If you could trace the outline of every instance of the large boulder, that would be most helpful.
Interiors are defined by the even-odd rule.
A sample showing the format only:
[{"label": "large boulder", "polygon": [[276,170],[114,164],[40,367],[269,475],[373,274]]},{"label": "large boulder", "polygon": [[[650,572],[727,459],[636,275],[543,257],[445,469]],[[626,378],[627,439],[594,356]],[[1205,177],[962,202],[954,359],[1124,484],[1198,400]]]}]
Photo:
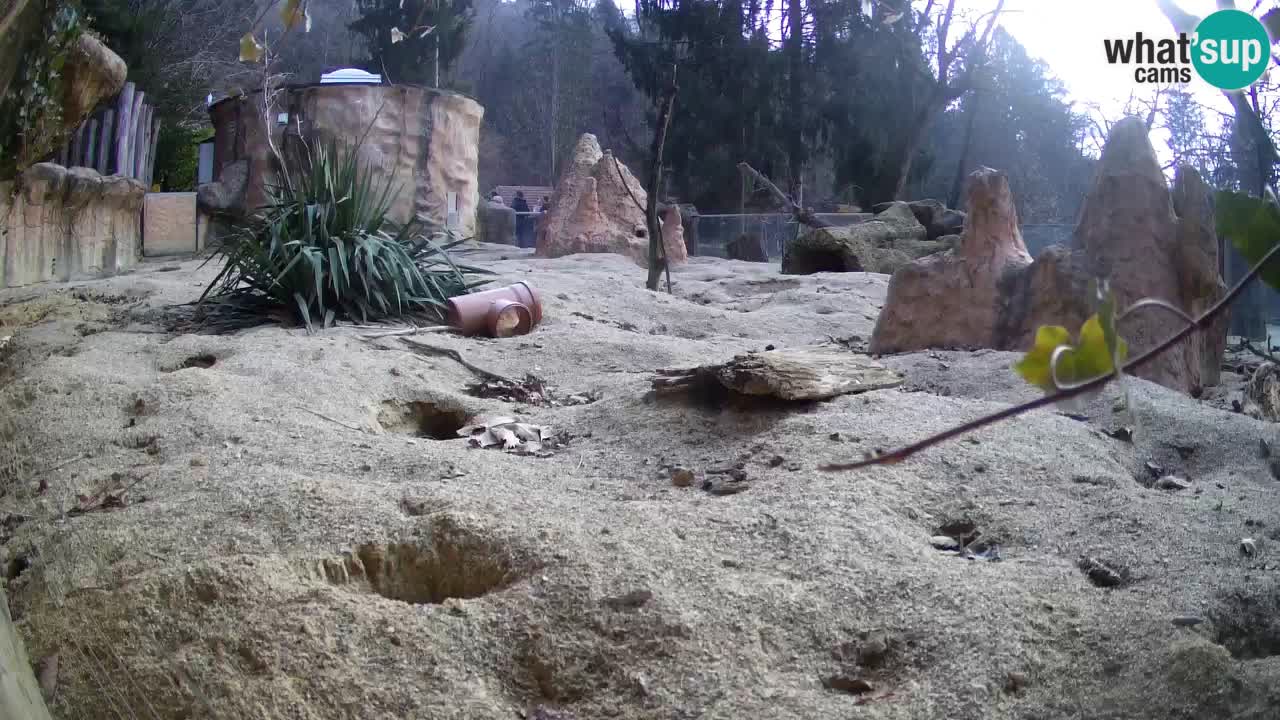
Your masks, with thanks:
[{"label": "large boulder", "polygon": [[[557,257],[578,253],[602,252],[626,255],[642,266],[647,266],[649,241],[644,210],[648,195],[627,167],[601,148],[595,136],[584,133],[575,148],[568,167],[560,180],[552,197],[549,211],[540,218],[537,229],[536,254],[545,257]],[[687,259],[679,209],[669,209],[662,217],[663,236],[668,262],[677,264]]]},{"label": "large boulder", "polygon": [[[117,94],[125,83],[127,71],[124,61],[91,34],[81,33],[68,48],[49,41],[42,28],[43,19],[63,0],[8,0],[0,14],[0,113],[15,118],[23,111],[40,115],[8,128],[15,133],[22,133],[20,141],[10,146],[8,137],[3,145],[13,151],[10,157],[0,159],[0,180],[9,180],[22,170],[21,163],[47,156],[63,145],[100,102]],[[45,113],[48,107],[18,107],[9,91],[12,84],[21,79],[21,69],[33,62],[62,63],[55,113]],[[65,56],[56,57],[65,48]]]},{"label": "large boulder", "polygon": [[66,63],[62,121],[68,132],[77,128],[95,109],[99,102],[120,92],[126,82],[127,68],[124,61],[95,37],[87,33],[80,36],[68,54]]},{"label": "large boulder", "polygon": [[947,208],[942,202],[934,199],[927,199],[906,203],[917,219],[926,229],[928,240],[935,240],[945,236],[959,234],[963,229],[965,217],[965,213]]},{"label": "large boulder", "polygon": [[[873,353],[892,353],[931,348],[988,347],[1005,350],[1025,350],[1031,346],[1038,326],[1061,325],[1075,331],[1095,310],[1094,284],[1099,277],[1108,280],[1120,309],[1146,298],[1162,299],[1195,316],[1206,310],[1227,291],[1219,273],[1210,189],[1192,168],[1180,168],[1171,193],[1142,120],[1129,117],[1114,126],[1103,152],[1095,182],[1086,198],[1072,248],[1050,247],[1032,264],[1019,233],[1011,195],[1002,174],[983,168],[970,177],[968,215],[959,251],[917,260],[894,274],[870,344]],[[1192,394],[1219,381],[1228,320],[1222,316],[1206,329],[1177,344],[1136,372],[1139,377]],[[1119,329],[1136,356],[1182,329],[1184,322],[1173,314],[1149,307],[1123,320]]]},{"label": "large boulder", "polygon": [[948,249],[945,243],[928,240],[926,230],[905,203],[894,203],[873,218],[853,225],[813,229],[787,245],[782,262],[782,273],[787,274],[810,274],[818,272],[872,272],[890,274],[915,259]]},{"label": "large boulder", "polygon": [[218,180],[200,185],[197,189],[197,206],[203,213],[215,216],[240,217],[246,214],[250,164],[248,159],[240,159],[223,167]]}]

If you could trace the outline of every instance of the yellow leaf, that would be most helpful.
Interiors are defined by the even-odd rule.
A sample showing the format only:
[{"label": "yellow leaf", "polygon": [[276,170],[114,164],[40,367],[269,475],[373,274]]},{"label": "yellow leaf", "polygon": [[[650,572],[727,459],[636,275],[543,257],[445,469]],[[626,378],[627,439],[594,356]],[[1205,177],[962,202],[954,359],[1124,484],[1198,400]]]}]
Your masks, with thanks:
[{"label": "yellow leaf", "polygon": [[[1088,319],[1082,327],[1075,354],[1075,378],[1066,378],[1059,374],[1060,379],[1071,382],[1078,382],[1092,379],[1113,372],[1114,366],[1099,317],[1095,315]],[[1122,339],[1117,338],[1117,354],[1122,363],[1127,355],[1127,346]]]},{"label": "yellow leaf", "polygon": [[1054,351],[1058,346],[1070,344],[1070,336],[1067,330],[1060,326],[1041,326],[1037,331],[1034,347],[1012,368],[1029,383],[1049,392],[1055,390],[1050,367],[1050,362]]},{"label": "yellow leaf", "polygon": [[[1067,348],[1060,353],[1056,369],[1057,380],[1065,385],[1087,381],[1113,372],[1114,366],[1100,318],[1095,314],[1082,325],[1078,339],[1073,346],[1068,330],[1059,326],[1043,326],[1038,329],[1034,346],[1012,368],[1029,383],[1048,392],[1054,392],[1060,389],[1054,382],[1055,373],[1051,362],[1056,349],[1063,346]],[[1127,343],[1117,337],[1117,356],[1122,363],[1127,357]]]},{"label": "yellow leaf", "polygon": [[239,52],[239,60],[242,62],[255,63],[261,61],[264,55],[264,48],[256,39],[252,33],[247,33],[240,39]]},{"label": "yellow leaf", "polygon": [[282,5],[280,13],[281,19],[287,30],[291,29],[297,25],[305,19],[305,10],[302,6],[301,0],[288,0]]}]

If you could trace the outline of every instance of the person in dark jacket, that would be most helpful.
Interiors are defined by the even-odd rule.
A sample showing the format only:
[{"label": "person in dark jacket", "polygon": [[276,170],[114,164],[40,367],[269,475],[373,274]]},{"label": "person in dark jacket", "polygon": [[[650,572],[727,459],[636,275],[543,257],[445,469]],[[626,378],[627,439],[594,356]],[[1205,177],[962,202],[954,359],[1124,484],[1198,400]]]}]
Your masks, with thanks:
[{"label": "person in dark jacket", "polygon": [[516,237],[518,246],[522,248],[531,247],[532,231],[532,218],[529,214],[531,209],[526,200],[522,191],[517,191],[511,206],[516,212]]}]

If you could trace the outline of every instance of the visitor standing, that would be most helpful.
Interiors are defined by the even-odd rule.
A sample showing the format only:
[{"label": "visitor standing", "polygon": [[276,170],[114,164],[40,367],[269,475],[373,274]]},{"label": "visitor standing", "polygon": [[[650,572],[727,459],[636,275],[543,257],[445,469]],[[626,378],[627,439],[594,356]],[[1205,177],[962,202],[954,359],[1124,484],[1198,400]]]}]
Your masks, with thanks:
[{"label": "visitor standing", "polygon": [[522,191],[516,191],[512,206],[516,213],[516,237],[518,247],[525,248],[531,246],[531,226],[530,207],[527,202]]}]

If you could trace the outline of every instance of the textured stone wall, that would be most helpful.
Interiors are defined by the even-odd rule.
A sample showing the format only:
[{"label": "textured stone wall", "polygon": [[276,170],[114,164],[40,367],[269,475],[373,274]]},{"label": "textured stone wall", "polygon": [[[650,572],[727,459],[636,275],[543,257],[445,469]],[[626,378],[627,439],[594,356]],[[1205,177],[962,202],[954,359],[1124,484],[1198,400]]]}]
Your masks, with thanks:
[{"label": "textured stone wall", "polygon": [[[278,182],[278,168],[270,147],[268,133],[292,167],[304,142],[312,146],[334,140],[351,144],[363,137],[360,158],[398,189],[389,214],[393,221],[404,223],[416,215],[433,228],[443,228],[448,220],[450,194],[457,198],[457,231],[466,238],[474,235],[479,200],[478,165],[479,134],[484,108],[473,100],[455,93],[416,86],[332,84],[289,88],[270,128],[264,127],[259,93],[216,102],[209,110],[215,130],[215,182],[201,187],[201,209],[207,212],[240,212],[263,205],[266,185]],[[288,124],[280,127],[277,116],[288,113]],[[235,187],[210,188],[226,183]]]},{"label": "textured stone wall", "polygon": [[103,177],[87,167],[67,169],[55,164],[41,163],[30,167],[18,180],[0,184],[0,287],[15,287],[42,282],[109,275],[134,265],[138,259],[141,245],[141,208],[146,189],[138,181],[118,176]]}]

